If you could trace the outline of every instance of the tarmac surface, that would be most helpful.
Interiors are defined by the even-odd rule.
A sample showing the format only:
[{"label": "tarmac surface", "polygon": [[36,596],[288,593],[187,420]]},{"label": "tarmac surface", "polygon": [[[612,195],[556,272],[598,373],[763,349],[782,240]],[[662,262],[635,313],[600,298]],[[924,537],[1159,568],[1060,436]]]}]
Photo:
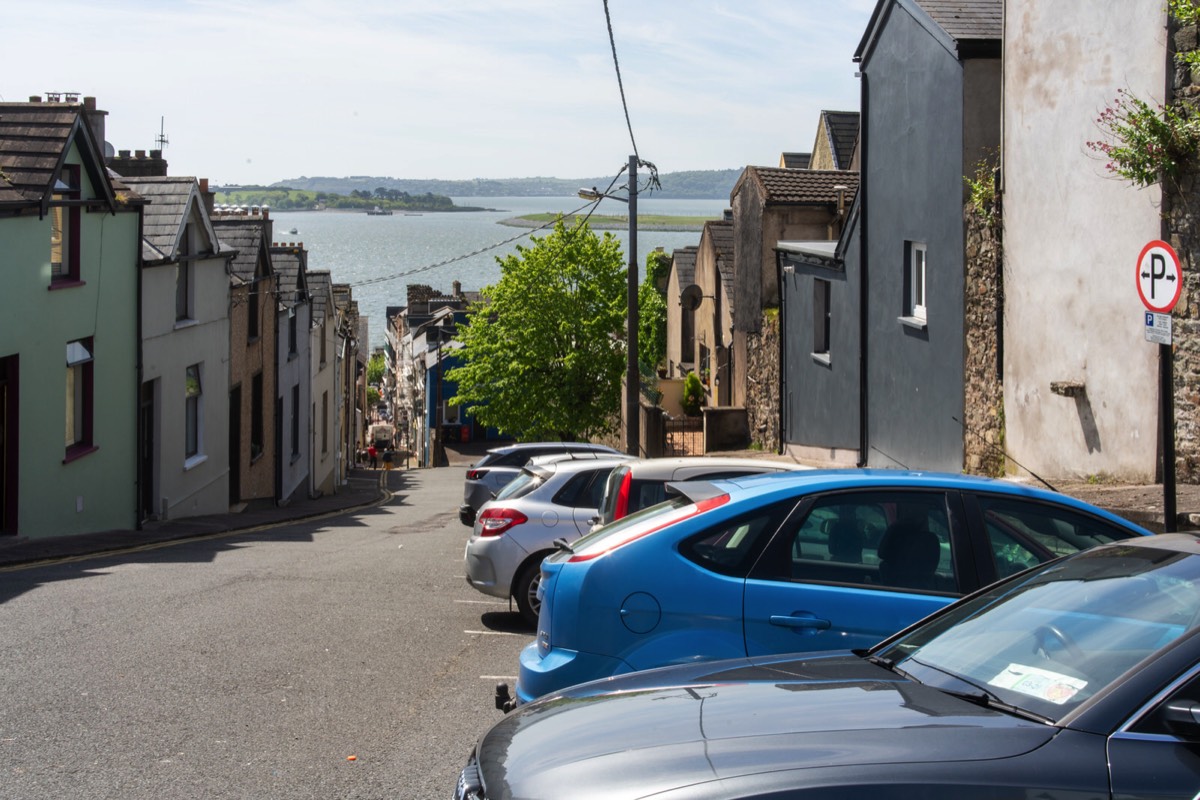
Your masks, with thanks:
[{"label": "tarmac surface", "polygon": [[[173,520],[147,522],[138,530],[116,530],[57,537],[26,537],[0,538],[0,568],[106,553],[136,547],[224,534],[236,531],[275,526],[346,513],[386,502],[404,469],[392,470],[353,468],[340,492],[315,498],[302,498],[282,507],[269,500],[249,501],[226,513]],[[1111,511],[1154,532],[1165,531],[1163,485],[1134,485],[1111,482],[1070,481],[1053,483],[1052,489]],[[1176,486],[1176,530],[1200,529],[1200,485],[1180,484]],[[488,443],[475,443],[447,448],[447,462],[442,468],[466,468],[487,450]],[[758,451],[741,451],[719,455],[791,460],[788,456]],[[1029,485],[1041,485],[1030,478]]]}]

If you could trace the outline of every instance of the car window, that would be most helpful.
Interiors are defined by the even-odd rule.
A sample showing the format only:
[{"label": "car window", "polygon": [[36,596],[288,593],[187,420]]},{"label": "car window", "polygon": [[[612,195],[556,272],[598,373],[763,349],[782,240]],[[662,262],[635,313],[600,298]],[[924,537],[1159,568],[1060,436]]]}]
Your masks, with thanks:
[{"label": "car window", "polygon": [[523,470],[500,490],[496,495],[497,500],[518,498],[526,495],[543,484],[545,480],[531,473]]},{"label": "car window", "polygon": [[680,546],[680,552],[684,557],[701,566],[716,572],[729,575],[746,576],[770,535],[776,531],[790,510],[795,507],[795,501],[791,499],[760,508],[729,521],[724,522],[686,540]]},{"label": "car window", "polygon": [[1189,709],[1194,706],[1200,706],[1200,677],[1194,677],[1172,693],[1150,711],[1130,726],[1129,730],[1134,733],[1143,734],[1173,736],[1195,740],[1197,728],[1194,723],[1186,726],[1180,726],[1171,718],[1178,715],[1178,709]]},{"label": "car window", "polygon": [[1073,553],[1093,546],[1132,537],[1134,533],[1094,517],[1065,508],[1027,500],[988,495],[978,495],[977,499],[981,509],[997,578],[1005,577],[1048,560]]},{"label": "car window", "polygon": [[604,479],[608,472],[607,468],[599,470],[586,470],[573,475],[562,488],[554,495],[553,502],[560,505],[576,508],[595,508],[599,506],[600,495],[603,491]]},{"label": "car window", "polygon": [[487,466],[498,467],[519,467],[524,465],[528,460],[530,456],[529,451],[519,450],[497,455],[495,459]]},{"label": "car window", "polygon": [[806,516],[784,537],[784,545],[766,566],[773,580],[812,581],[866,586],[950,592],[958,591],[945,493],[937,492],[891,492],[840,493],[816,498]]}]

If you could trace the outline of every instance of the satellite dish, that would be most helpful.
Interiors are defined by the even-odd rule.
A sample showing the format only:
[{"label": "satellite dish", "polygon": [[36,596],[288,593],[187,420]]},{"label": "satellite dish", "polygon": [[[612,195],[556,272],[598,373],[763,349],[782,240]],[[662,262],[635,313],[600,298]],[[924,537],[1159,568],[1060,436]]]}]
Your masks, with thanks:
[{"label": "satellite dish", "polygon": [[691,311],[695,311],[699,306],[703,297],[701,288],[694,284],[690,284],[681,292],[680,299],[681,306],[684,310]]}]

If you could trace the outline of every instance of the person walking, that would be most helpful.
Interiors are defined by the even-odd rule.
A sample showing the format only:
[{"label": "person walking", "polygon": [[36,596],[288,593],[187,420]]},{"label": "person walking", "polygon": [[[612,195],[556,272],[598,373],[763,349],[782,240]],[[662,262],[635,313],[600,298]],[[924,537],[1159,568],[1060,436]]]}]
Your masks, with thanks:
[{"label": "person walking", "polygon": [[371,469],[376,469],[378,466],[378,451],[373,443],[368,446],[367,453]]}]

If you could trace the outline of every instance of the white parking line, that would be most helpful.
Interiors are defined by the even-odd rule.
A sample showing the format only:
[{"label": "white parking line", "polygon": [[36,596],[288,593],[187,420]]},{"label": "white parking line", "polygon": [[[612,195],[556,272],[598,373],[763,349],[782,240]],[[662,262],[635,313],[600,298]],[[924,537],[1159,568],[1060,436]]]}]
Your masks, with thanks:
[{"label": "white parking line", "polygon": [[502,605],[507,606],[506,601],[496,600],[455,600],[452,602],[463,604],[474,604],[497,605]]},{"label": "white parking line", "polygon": [[497,680],[516,681],[518,676],[492,675],[481,675],[479,679],[486,680]]},{"label": "white parking line", "polygon": [[464,633],[469,634],[488,635],[511,636],[519,636],[526,637],[529,635],[510,632],[496,631],[470,630],[464,630]]}]

